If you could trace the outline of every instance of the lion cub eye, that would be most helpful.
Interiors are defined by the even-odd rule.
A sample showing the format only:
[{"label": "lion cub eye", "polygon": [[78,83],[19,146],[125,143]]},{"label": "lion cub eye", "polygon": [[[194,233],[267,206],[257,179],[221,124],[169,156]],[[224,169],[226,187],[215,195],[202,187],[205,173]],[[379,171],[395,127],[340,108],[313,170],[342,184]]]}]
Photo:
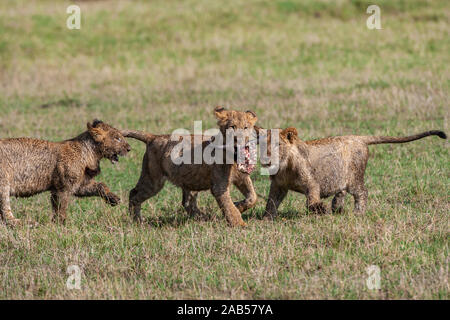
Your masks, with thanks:
[{"label": "lion cub eye", "polygon": [[230,127],[234,130],[236,130],[236,126],[234,125]]},{"label": "lion cub eye", "polygon": [[120,137],[115,138],[116,141],[121,142],[122,141]]}]

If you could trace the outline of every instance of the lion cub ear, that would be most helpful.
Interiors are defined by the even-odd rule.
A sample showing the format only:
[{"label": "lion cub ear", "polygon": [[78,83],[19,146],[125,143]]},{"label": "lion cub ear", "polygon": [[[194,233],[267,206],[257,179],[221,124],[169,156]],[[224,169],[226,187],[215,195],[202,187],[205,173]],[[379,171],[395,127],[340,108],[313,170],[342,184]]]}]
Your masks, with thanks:
[{"label": "lion cub ear", "polygon": [[297,129],[293,127],[291,127],[284,129],[281,133],[281,135],[287,139],[290,143],[293,143],[298,137],[298,133]]},{"label": "lion cub ear", "polygon": [[247,118],[252,125],[254,125],[257,121],[258,119],[256,115],[253,111],[247,110],[249,111],[246,111]]},{"label": "lion cub ear", "polygon": [[214,108],[214,112],[215,116],[219,121],[225,121],[228,117],[228,112],[224,107],[218,106]]},{"label": "lion cub ear", "polygon": [[97,127],[98,123],[99,124],[98,120],[96,120],[95,119],[94,124],[92,124],[88,122],[87,124],[87,128],[89,133],[94,140],[94,141],[99,142],[105,141],[104,140],[106,136],[106,132],[100,127]]}]

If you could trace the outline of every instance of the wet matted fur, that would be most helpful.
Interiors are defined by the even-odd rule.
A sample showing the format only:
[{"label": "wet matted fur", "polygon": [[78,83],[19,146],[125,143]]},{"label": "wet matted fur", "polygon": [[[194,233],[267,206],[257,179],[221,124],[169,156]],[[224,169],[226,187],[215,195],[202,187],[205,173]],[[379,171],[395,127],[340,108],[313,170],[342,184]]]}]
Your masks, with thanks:
[{"label": "wet matted fur", "polygon": [[[123,135],[140,140],[146,143],[146,151],[143,159],[141,176],[135,188],[130,191],[129,200],[129,209],[134,218],[141,221],[141,203],[157,194],[163,187],[166,180],[183,189],[183,206],[188,213],[194,216],[200,214],[196,201],[198,191],[210,190],[214,196],[228,223],[232,226],[246,226],[240,214],[255,205],[257,197],[249,174],[240,172],[236,167],[236,163],[230,164],[205,164],[174,164],[170,156],[173,149],[180,141],[171,141],[170,135],[157,135],[131,130],[122,130]],[[222,136],[228,128],[252,130],[257,120],[256,114],[250,111],[244,112],[229,110],[217,106],[214,110]],[[234,204],[230,196],[230,183],[235,185],[246,198]],[[206,139],[200,144],[195,145],[192,138],[192,149],[201,148],[202,154],[205,147],[211,143],[210,139]]]},{"label": "wet matted fur", "polygon": [[[276,174],[271,176],[271,186],[265,214],[268,219],[277,216],[277,209],[289,190],[296,191],[306,195],[308,210],[324,214],[326,210],[320,199],[333,196],[332,205],[332,212],[338,212],[342,210],[346,193],[350,193],[354,197],[355,207],[355,213],[365,213],[368,193],[364,183],[364,176],[369,154],[368,145],[388,143],[404,143],[435,135],[446,140],[446,134],[441,131],[430,131],[406,137],[362,136],[355,135],[331,137],[323,139],[308,141],[299,140],[296,128],[287,128],[279,133],[279,170]],[[268,141],[268,153],[270,156],[270,145]],[[270,142],[270,134],[266,135]]]},{"label": "wet matted fur", "polygon": [[53,142],[30,138],[16,138],[0,139],[0,197],[2,218],[9,224],[16,224],[20,221],[13,216],[10,206],[10,196],[21,197],[28,197],[46,191],[51,191],[51,202],[53,210],[53,220],[64,222],[66,215],[66,210],[71,196],[83,197],[96,196],[102,197],[106,202],[113,206],[120,202],[120,198],[109,190],[105,184],[94,180],[94,177],[100,173],[100,160],[105,157],[114,163],[118,161],[118,156],[126,155],[131,148],[120,131],[99,120],[87,124],[87,131],[72,139],[59,142]]}]

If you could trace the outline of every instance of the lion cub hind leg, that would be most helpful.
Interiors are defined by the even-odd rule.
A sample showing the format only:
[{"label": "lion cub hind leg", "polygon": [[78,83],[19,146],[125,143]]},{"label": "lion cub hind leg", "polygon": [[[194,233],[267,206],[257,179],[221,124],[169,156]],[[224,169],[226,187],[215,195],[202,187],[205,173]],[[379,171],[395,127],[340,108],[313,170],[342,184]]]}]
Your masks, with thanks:
[{"label": "lion cub hind leg", "polygon": [[356,186],[349,188],[349,192],[354,198],[354,213],[357,214],[364,214],[366,210],[367,201],[368,197],[368,191],[364,184],[365,183],[361,183]]},{"label": "lion cub hind leg", "polygon": [[150,198],[154,196],[163,188],[165,181],[164,177],[160,174],[155,174],[151,176],[145,169],[143,171],[136,186],[130,191],[129,196],[129,212],[137,222],[142,222],[141,210],[141,206],[143,202]]},{"label": "lion cub hind leg", "polygon": [[10,206],[10,190],[9,186],[5,186],[0,189],[0,207],[2,216],[7,225],[9,225],[14,226],[19,224],[20,223],[20,219],[15,218],[13,214],[12,213]]},{"label": "lion cub hind leg", "polygon": [[197,200],[198,192],[185,189],[183,189],[182,204],[184,208],[191,218],[193,218],[197,220],[206,220],[207,216],[207,215],[198,208],[197,204]]}]

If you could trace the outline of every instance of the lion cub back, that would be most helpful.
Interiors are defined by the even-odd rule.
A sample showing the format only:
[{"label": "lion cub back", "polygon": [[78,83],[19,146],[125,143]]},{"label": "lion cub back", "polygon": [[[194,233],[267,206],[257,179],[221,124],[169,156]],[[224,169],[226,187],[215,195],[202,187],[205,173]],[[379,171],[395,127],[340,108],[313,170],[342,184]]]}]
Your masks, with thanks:
[{"label": "lion cub back", "polygon": [[56,147],[55,143],[42,140],[27,138],[15,138],[11,139],[0,139],[0,184],[3,188],[6,184],[10,189],[11,196],[26,196],[38,193],[48,189],[51,184],[52,174],[54,170],[57,158]]},{"label": "lion cub back", "polygon": [[321,193],[321,197],[328,197],[346,189],[361,173],[363,176],[368,156],[368,150],[367,145],[363,143],[355,137],[351,136],[342,136],[340,137],[332,137],[319,140],[305,141],[308,146],[310,163],[314,169],[314,173],[316,180],[320,183]]}]

